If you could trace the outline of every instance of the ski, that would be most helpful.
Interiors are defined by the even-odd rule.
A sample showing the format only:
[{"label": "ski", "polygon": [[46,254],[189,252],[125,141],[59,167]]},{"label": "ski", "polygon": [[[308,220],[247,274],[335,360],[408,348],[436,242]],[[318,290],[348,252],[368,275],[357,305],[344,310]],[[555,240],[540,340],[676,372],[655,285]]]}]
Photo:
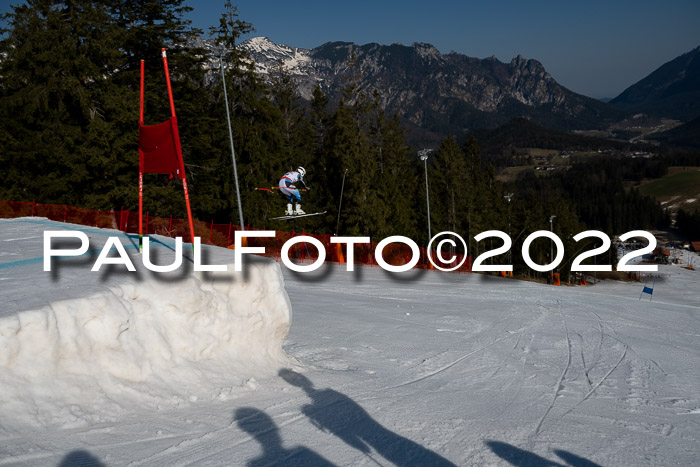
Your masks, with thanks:
[{"label": "ski", "polygon": [[[280,189],[283,187],[276,187],[266,188],[256,187],[255,190],[262,191],[273,192],[273,190]],[[303,188],[298,188],[288,187],[293,190],[295,189],[303,192],[308,191],[307,189]]]},{"label": "ski", "polygon": [[323,212],[310,213],[298,215],[288,215],[270,218],[267,219],[269,220],[287,220],[306,217],[321,215],[327,213],[327,211],[323,211]]}]

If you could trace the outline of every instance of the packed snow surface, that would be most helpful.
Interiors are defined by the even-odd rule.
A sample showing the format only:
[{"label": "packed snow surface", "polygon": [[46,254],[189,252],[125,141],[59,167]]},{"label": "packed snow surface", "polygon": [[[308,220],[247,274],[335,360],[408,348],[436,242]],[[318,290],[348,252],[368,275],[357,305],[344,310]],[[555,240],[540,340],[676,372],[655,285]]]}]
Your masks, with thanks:
[{"label": "packed snow surface", "polygon": [[[36,349],[13,350],[0,364],[0,464],[39,465],[79,464],[100,465],[552,465],[589,466],[699,465],[700,461],[700,273],[677,266],[660,266],[658,277],[648,282],[654,293],[639,299],[643,283],[604,282],[584,287],[557,287],[484,276],[418,271],[398,274],[361,266],[348,273],[342,265],[328,266],[314,273],[294,273],[262,260],[246,265],[247,279],[186,275],[168,280],[142,272],[139,277],[115,267],[103,274],[89,272],[96,255],[60,260],[57,274],[42,272],[42,230],[79,229],[86,231],[97,249],[114,232],[26,219],[0,221],[0,355],[26,343],[15,330],[26,331]],[[208,248],[209,263],[232,263],[230,251]],[[161,264],[172,259],[169,240],[161,239]],[[116,336],[130,317],[147,321]],[[291,318],[287,294],[295,315],[281,353],[279,346]],[[684,260],[699,264],[697,255],[685,253]],[[179,308],[186,299],[192,311]]]},{"label": "packed snow surface", "polygon": [[[291,321],[291,308],[279,266],[271,260],[259,260],[247,265],[247,274],[201,273],[192,274],[185,268],[178,274],[155,274],[143,268],[131,274],[121,265],[90,273],[91,265],[84,261],[71,266],[71,258],[53,259],[54,279],[49,271],[40,276],[22,274],[25,259],[8,263],[1,269],[4,303],[13,303],[13,307],[0,313],[0,401],[3,407],[3,421],[12,420],[65,427],[114,420],[133,404],[156,409],[208,398],[227,399],[236,386],[257,384],[255,377],[274,375],[280,366],[290,364],[282,349]],[[1,232],[33,231],[40,239],[47,224],[18,220],[3,223]],[[11,255],[24,256],[17,248],[22,240],[5,239],[3,250]],[[22,296],[28,292],[47,303],[22,309]],[[99,249],[105,238],[103,231],[91,229],[91,246]],[[60,291],[64,287],[80,288],[80,297],[65,298]],[[75,268],[80,280],[62,277],[66,266]],[[136,248],[131,248],[133,264],[142,264]],[[165,243],[154,243],[169,253],[160,256],[174,256]],[[108,231],[132,247],[127,236]],[[40,268],[44,265],[37,263],[24,270]],[[116,270],[122,273],[119,277],[109,277]]]}]

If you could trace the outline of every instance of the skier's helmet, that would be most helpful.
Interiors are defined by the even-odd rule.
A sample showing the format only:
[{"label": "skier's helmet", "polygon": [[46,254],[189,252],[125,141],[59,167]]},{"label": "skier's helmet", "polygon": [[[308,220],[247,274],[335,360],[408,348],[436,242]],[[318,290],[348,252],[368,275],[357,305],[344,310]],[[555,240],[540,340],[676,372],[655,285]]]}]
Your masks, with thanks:
[{"label": "skier's helmet", "polygon": [[298,167],[297,170],[297,171],[303,178],[306,174],[306,170],[302,167]]}]

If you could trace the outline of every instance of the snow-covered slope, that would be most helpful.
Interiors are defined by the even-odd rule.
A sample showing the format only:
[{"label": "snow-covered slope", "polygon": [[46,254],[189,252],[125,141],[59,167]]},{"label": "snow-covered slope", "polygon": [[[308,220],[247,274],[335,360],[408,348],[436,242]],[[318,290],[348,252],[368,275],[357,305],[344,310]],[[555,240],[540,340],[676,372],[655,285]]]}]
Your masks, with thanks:
[{"label": "snow-covered slope", "polygon": [[241,43],[240,47],[248,52],[255,64],[255,70],[268,78],[275,73],[276,68],[281,64],[286,71],[292,76],[298,91],[303,98],[310,100],[314,88],[319,84],[326,90],[328,82],[328,64],[314,59],[312,50],[294,47],[283,44],[276,44],[265,37],[255,37]]},{"label": "snow-covered slope", "polygon": [[310,50],[287,46],[283,44],[276,44],[265,37],[256,37],[242,43],[241,48],[248,51],[255,61],[257,71],[264,74],[269,74],[277,63],[281,62],[286,70],[292,74],[299,75],[309,73],[308,67],[312,61]]},{"label": "snow-covered slope", "polygon": [[[299,274],[282,269],[295,317],[283,350],[298,363],[242,387],[236,373],[231,376],[232,391],[229,400],[206,398],[155,407],[142,398],[121,402],[123,410],[104,421],[73,428],[33,427],[24,423],[38,414],[19,414],[0,403],[0,464],[56,465],[62,461],[97,461],[109,465],[277,465],[538,465],[604,466],[698,465],[700,456],[700,273],[675,266],[662,266],[654,286],[654,300],[639,300],[642,283],[603,283],[586,287],[554,287],[490,277],[420,271],[394,275],[375,268],[358,267],[355,273],[347,273],[342,266],[329,266],[315,273]],[[80,273],[91,265],[88,260],[63,263],[58,282],[41,271],[41,264],[28,262],[40,247],[40,230],[30,224],[0,222],[0,300],[14,302],[12,314],[35,295],[80,298]],[[109,288],[122,275],[108,275],[93,286]],[[228,253],[210,249],[210,261],[224,261]],[[70,408],[76,411],[90,409],[88,399]],[[186,368],[197,369],[206,362],[184,362]],[[101,234],[91,229],[91,239]]]},{"label": "snow-covered slope", "polygon": [[[42,271],[42,261],[31,262],[37,252],[21,249],[21,242],[41,240],[43,230],[81,229],[90,233],[92,249],[102,247],[107,234],[120,237],[130,248],[133,264],[142,265],[140,256],[128,237],[120,233],[27,219],[17,219],[0,223],[2,256],[0,279],[4,306],[0,314],[0,404],[3,408],[3,424],[24,423],[71,426],[116,419],[134,405],[157,408],[189,403],[202,398],[228,400],[242,386],[256,386],[255,378],[274,375],[280,366],[291,364],[281,348],[291,322],[291,310],[279,266],[272,261],[263,259],[248,264],[246,274],[195,273],[155,274],[142,267],[130,274],[122,265],[90,273],[91,263],[67,258],[53,260],[55,275]],[[155,237],[162,263],[171,263],[173,240]],[[46,303],[25,303],[23,294],[28,292]],[[71,268],[76,276],[64,277],[65,268]],[[219,256],[219,262],[231,259],[229,254]],[[66,288],[74,290],[66,297],[62,291]]]}]

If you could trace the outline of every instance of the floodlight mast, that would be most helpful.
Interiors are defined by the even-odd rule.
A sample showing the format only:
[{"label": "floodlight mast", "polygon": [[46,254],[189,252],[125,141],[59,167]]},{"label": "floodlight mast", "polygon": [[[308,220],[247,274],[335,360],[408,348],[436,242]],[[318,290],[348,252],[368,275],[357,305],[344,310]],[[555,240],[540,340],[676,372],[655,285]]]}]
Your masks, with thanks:
[{"label": "floodlight mast", "polygon": [[236,192],[239,215],[240,230],[245,230],[240,193],[236,162],[230,115],[227,94],[223,61],[223,51],[220,51],[219,59],[220,63],[220,70],[222,82],[227,119],[230,144]]},{"label": "floodlight mast", "polygon": [[426,195],[427,209],[428,231],[428,243],[432,237],[431,232],[430,214],[429,191],[428,181],[427,164],[427,160],[429,156],[435,149],[423,149],[418,152],[419,158],[424,162],[425,174]]},{"label": "floodlight mast", "polygon": [[[504,195],[504,197],[508,202],[508,235],[510,238],[511,234],[511,200],[514,195],[514,193],[509,193],[506,195]],[[512,264],[512,248],[511,248],[508,253],[509,259],[509,264],[513,265]]]},{"label": "floodlight mast", "polygon": [[[553,220],[558,216],[554,215],[549,216],[550,228],[550,230],[553,234]],[[550,262],[553,262],[553,239],[550,243]],[[550,274],[550,277],[553,278],[553,270]]]}]

